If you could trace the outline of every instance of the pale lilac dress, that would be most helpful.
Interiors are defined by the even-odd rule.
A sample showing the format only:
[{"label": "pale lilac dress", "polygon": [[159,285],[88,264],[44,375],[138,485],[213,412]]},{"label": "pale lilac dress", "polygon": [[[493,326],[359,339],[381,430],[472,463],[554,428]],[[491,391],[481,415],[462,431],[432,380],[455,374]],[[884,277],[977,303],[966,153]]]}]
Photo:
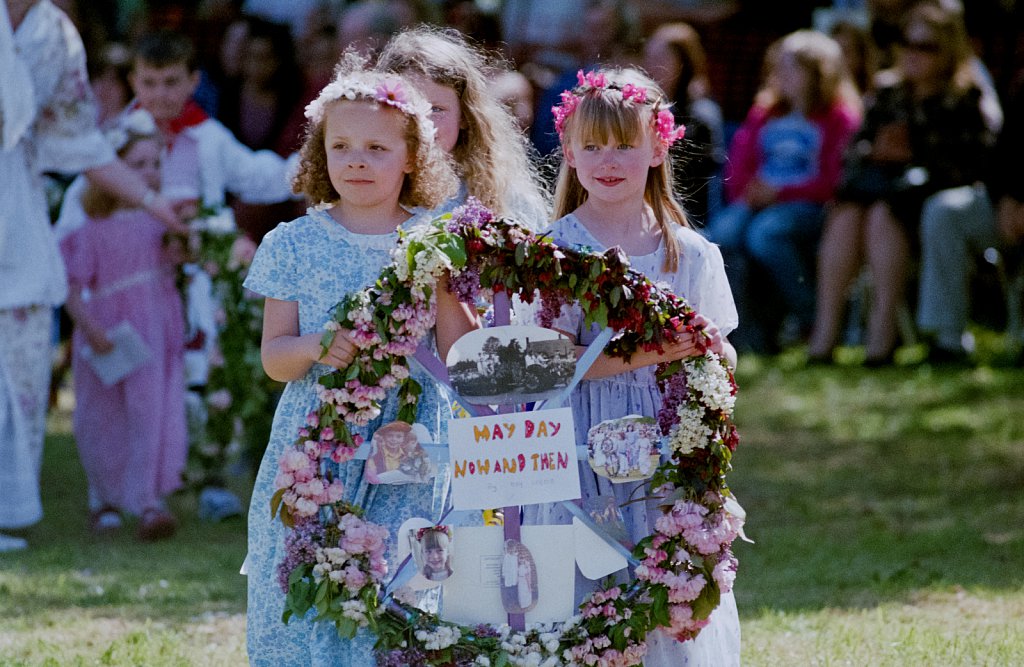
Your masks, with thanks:
[{"label": "pale lilac dress", "polygon": [[[664,271],[664,244],[651,254],[629,257],[631,267],[685,299],[698,312],[715,323],[724,335],[728,335],[739,322],[719,249],[690,228],[679,228],[676,234],[680,250],[679,268],[674,274]],[[655,416],[661,404],[661,395],[656,383],[652,366],[605,378],[581,382],[568,399],[573,412],[577,444],[585,444],[589,428],[603,421],[628,415]],[[678,643],[658,631],[649,636],[646,666],[679,667],[685,665],[727,666],[739,664],[740,642],[739,622],[734,596],[730,593],[722,596],[721,606],[712,614],[711,622],[694,641]],[[595,474],[584,459],[579,467],[583,499],[613,495],[620,506],[629,500],[645,496],[646,487],[638,489],[638,483],[615,484]],[[554,222],[549,233],[558,245],[583,251],[604,252],[605,248],[573,214]],[[621,507],[627,532],[634,543],[651,534],[660,511],[653,503],[636,502]],[[553,324],[553,328],[573,333],[579,345],[589,345],[600,331],[596,327],[584,331],[582,311],[576,306],[565,306]],[[559,504],[543,504],[524,507],[524,522],[540,524],[567,524],[572,522],[571,514]],[[597,585],[577,574],[577,596],[580,600]]]},{"label": "pale lilac dress", "polygon": [[164,496],[180,487],[187,454],[183,369],[184,325],[182,300],[175,285],[174,268],[164,256],[162,240],[165,227],[148,213],[137,211],[120,211],[105,219],[92,219],[60,242],[71,285],[88,289],[87,310],[105,330],[128,321],[149,347],[152,356],[144,365],[110,386],[104,385],[81,353],[86,338],[77,328],[72,337],[72,365],[76,403],[73,419],[74,435],[90,486],[101,503],[135,514],[159,505]]}]

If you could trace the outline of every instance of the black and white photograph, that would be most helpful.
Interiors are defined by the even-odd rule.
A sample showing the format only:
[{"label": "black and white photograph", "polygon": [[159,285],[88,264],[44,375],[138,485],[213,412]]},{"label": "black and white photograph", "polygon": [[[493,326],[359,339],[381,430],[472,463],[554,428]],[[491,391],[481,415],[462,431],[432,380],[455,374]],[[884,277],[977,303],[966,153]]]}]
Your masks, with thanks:
[{"label": "black and white photograph", "polygon": [[551,398],[568,385],[574,375],[576,364],[575,347],[570,339],[557,331],[533,326],[504,326],[482,329],[468,333],[456,342],[447,356],[447,366],[451,382],[459,397],[470,403],[486,405],[540,401]]}]

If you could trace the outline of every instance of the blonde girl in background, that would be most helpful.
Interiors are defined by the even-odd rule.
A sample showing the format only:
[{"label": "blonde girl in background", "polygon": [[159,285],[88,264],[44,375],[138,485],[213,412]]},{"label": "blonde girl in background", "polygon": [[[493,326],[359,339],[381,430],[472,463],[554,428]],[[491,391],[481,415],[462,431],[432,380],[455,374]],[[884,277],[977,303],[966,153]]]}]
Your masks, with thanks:
[{"label": "blonde girl in background", "polygon": [[[126,200],[89,185],[81,196],[87,223],[64,238],[60,244],[70,284],[66,308],[75,325],[72,341],[72,364],[76,402],[73,419],[75,439],[89,485],[90,529],[97,534],[121,528],[123,512],[141,517],[137,537],[147,541],[172,536],[177,524],[163,499],[180,486],[187,454],[184,370],[184,322],[182,302],[175,284],[177,260],[164,244],[166,227],[155,217]],[[161,141],[149,112],[138,110],[121,118],[106,135],[120,159],[155,189],[159,187]],[[150,350],[148,359],[124,378],[107,385],[88,360],[114,351],[115,345],[108,332],[127,323]]]},{"label": "blonde girl in background", "polygon": [[[630,266],[684,298],[700,314],[711,337],[711,348],[735,364],[735,351],[724,337],[737,326],[737,317],[719,249],[693,230],[672,189],[672,169],[667,157],[670,146],[682,136],[682,128],[676,127],[662,91],[647,77],[631,68],[579,74],[579,85],[568,92],[572,102],[556,107],[556,119],[564,156],[555,193],[555,221],[549,233],[560,246],[599,252],[618,245],[629,257]],[[628,362],[602,354],[570,397],[577,442],[585,442],[589,429],[601,422],[630,415],[655,417],[662,403],[653,368],[658,363],[702,354],[691,338],[681,338],[658,351],[638,351]],[[648,635],[647,666],[712,665],[738,665],[740,649],[739,623],[734,597],[728,591],[696,640],[679,643],[658,630]],[[622,511],[627,534],[634,543],[651,534],[660,511],[656,501],[626,503],[631,499],[650,495],[650,489],[630,483],[616,484],[596,474],[585,462],[579,467],[583,500],[612,496]],[[576,304],[564,306],[551,324],[581,346],[589,345],[600,331],[595,327],[585,327],[582,309]],[[571,524],[571,514],[557,504],[527,506],[524,521],[545,524]],[[577,599],[584,597],[596,583],[577,575]]]},{"label": "blonde girl in background", "polygon": [[[347,367],[357,352],[347,332],[341,329],[324,355],[319,347],[326,316],[340,299],[373,283],[389,260],[400,229],[424,221],[424,216],[410,216],[410,208],[435,209],[457,190],[457,177],[434,141],[429,104],[410,84],[397,75],[366,71],[357,56],[346,55],[333,80],[307,108],[308,127],[293,188],[320,204],[296,220],[282,224],[265,236],[250,269],[244,286],[266,297],[261,355],[267,374],[287,384],[275,414],[271,437],[255,483],[249,520],[247,639],[250,663],[255,666],[305,666],[319,664],[358,667],[375,664],[372,634],[363,630],[352,640],[340,639],[334,625],[298,618],[282,623],[288,571],[279,567],[286,554],[284,525],[270,517],[270,504],[281,455],[289,450],[307,415],[316,408],[318,379],[330,371]],[[389,553],[396,553],[395,535],[401,522],[414,515],[438,520],[442,509],[434,503],[433,484],[370,485],[361,460],[342,463],[333,474],[344,485],[344,501],[362,505],[366,520],[386,527],[392,536]],[[423,390],[418,402],[416,419],[438,443],[451,413],[446,395],[427,375],[413,371]],[[446,290],[439,290],[437,344],[444,354],[457,334],[450,329],[468,318],[458,304],[447,310]],[[376,429],[396,419],[398,403],[394,389],[381,404],[381,416],[356,432],[368,441]]]},{"label": "blonde girl in background", "polygon": [[[712,218],[704,234],[721,247],[742,324],[734,339],[738,347],[759,352],[773,352],[782,315],[792,315],[801,338],[809,335],[815,313],[814,262],[823,224],[826,204],[832,200],[841,177],[843,155],[861,121],[861,101],[847,71],[840,45],[825,34],[810,29],[791,33],[773,45],[765,59],[766,82],[732,141],[726,170],[725,187],[727,206]],[[763,282],[767,275],[770,293],[781,297],[781,307],[755,308],[765,298],[754,289]]]},{"label": "blonde girl in background", "polygon": [[421,26],[398,34],[389,41],[378,58],[377,69],[402,73],[423,93],[432,106],[431,117],[438,131],[436,140],[439,146],[453,158],[462,186],[457,195],[436,212],[444,212],[462,203],[467,196],[473,196],[497,215],[511,217],[533,228],[539,228],[547,220],[549,207],[543,196],[536,170],[530,160],[528,142],[507,108],[491,91],[488,77],[507,69],[470,44],[456,31]]}]

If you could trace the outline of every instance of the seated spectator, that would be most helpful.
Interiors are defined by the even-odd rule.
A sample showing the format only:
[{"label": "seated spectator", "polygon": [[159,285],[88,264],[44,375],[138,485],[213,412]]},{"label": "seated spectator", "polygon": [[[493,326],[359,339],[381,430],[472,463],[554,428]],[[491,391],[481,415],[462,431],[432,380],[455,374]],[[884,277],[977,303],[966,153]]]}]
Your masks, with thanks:
[{"label": "seated spectator", "polygon": [[725,182],[727,205],[708,225],[705,236],[720,246],[740,316],[740,326],[733,340],[737,347],[760,352],[774,351],[778,321],[769,324],[768,317],[752,308],[748,267],[752,263],[771,280],[771,290],[781,295],[785,311],[794,316],[801,335],[809,333],[814,313],[813,258],[820,235],[824,206],[832,199],[841,173],[843,154],[861,119],[860,102],[842,60],[842,53],[837,42],[820,32],[803,30],[789,34],[770,49],[766,59],[766,83],[731,144]]},{"label": "seated spectator", "polygon": [[533,123],[534,115],[533,89],[529,81],[522,73],[512,70],[503,70],[492,76],[488,82],[488,86],[493,96],[502,103],[515,119],[519,128],[524,132],[528,132]]},{"label": "seated spectator", "polygon": [[644,44],[642,54],[643,67],[674,102],[672,109],[677,123],[685,125],[686,133],[680,158],[674,170],[676,191],[685,205],[687,215],[693,224],[702,225],[707,222],[710,210],[717,206],[720,195],[719,177],[724,161],[724,137],[722,113],[717,103],[709,97],[709,85],[705,52],[696,31],[686,23],[669,23],[658,27]]},{"label": "seated spectator", "polygon": [[897,315],[905,303],[906,279],[911,262],[917,253],[918,230],[924,199],[942,190],[973,184],[982,179],[1000,123],[984,97],[985,83],[980,80],[964,27],[961,12],[928,1],[913,5],[904,22],[897,67],[880,74],[863,126],[852,147],[837,198],[839,202],[828,219],[820,247],[818,270],[818,309],[808,352],[812,360],[829,361],[836,343],[847,297],[847,290],[866,259],[871,274],[872,290],[866,333],[866,366],[891,364],[897,344]]},{"label": "seated spectator", "polygon": [[928,360],[933,363],[965,363],[969,355],[962,344],[967,327],[970,309],[970,280],[975,261],[987,248],[996,247],[1008,253],[1019,252],[1024,240],[1024,182],[1017,174],[1017,163],[1024,149],[1024,88],[1019,85],[1008,107],[1007,122],[998,139],[995,157],[986,186],[974,184],[943,191],[928,199],[922,215],[921,240],[921,266],[918,303],[917,324],[930,343]]}]

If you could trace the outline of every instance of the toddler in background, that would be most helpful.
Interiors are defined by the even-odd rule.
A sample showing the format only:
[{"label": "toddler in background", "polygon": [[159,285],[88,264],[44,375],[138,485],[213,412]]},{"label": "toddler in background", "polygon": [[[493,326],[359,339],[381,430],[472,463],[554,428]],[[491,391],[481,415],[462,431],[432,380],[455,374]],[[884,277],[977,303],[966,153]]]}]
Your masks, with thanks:
[{"label": "toddler in background", "polygon": [[[82,205],[89,217],[84,225],[63,239],[61,246],[70,284],[66,308],[76,327],[72,340],[72,363],[76,401],[73,419],[74,435],[89,484],[90,528],[95,534],[116,530],[122,526],[122,512],[139,516],[138,538],[152,541],[174,535],[177,523],[166,507],[165,497],[180,486],[187,453],[185,420],[183,362],[184,324],[181,300],[175,284],[175,266],[165,244],[165,226],[152,215],[91,186],[83,192]],[[124,116],[107,134],[119,157],[154,189],[159,187],[161,141],[150,114],[140,110]],[[125,322],[131,326],[148,348],[148,359],[124,377],[107,385],[89,362],[89,357],[110,354],[116,347],[108,332]]]}]

